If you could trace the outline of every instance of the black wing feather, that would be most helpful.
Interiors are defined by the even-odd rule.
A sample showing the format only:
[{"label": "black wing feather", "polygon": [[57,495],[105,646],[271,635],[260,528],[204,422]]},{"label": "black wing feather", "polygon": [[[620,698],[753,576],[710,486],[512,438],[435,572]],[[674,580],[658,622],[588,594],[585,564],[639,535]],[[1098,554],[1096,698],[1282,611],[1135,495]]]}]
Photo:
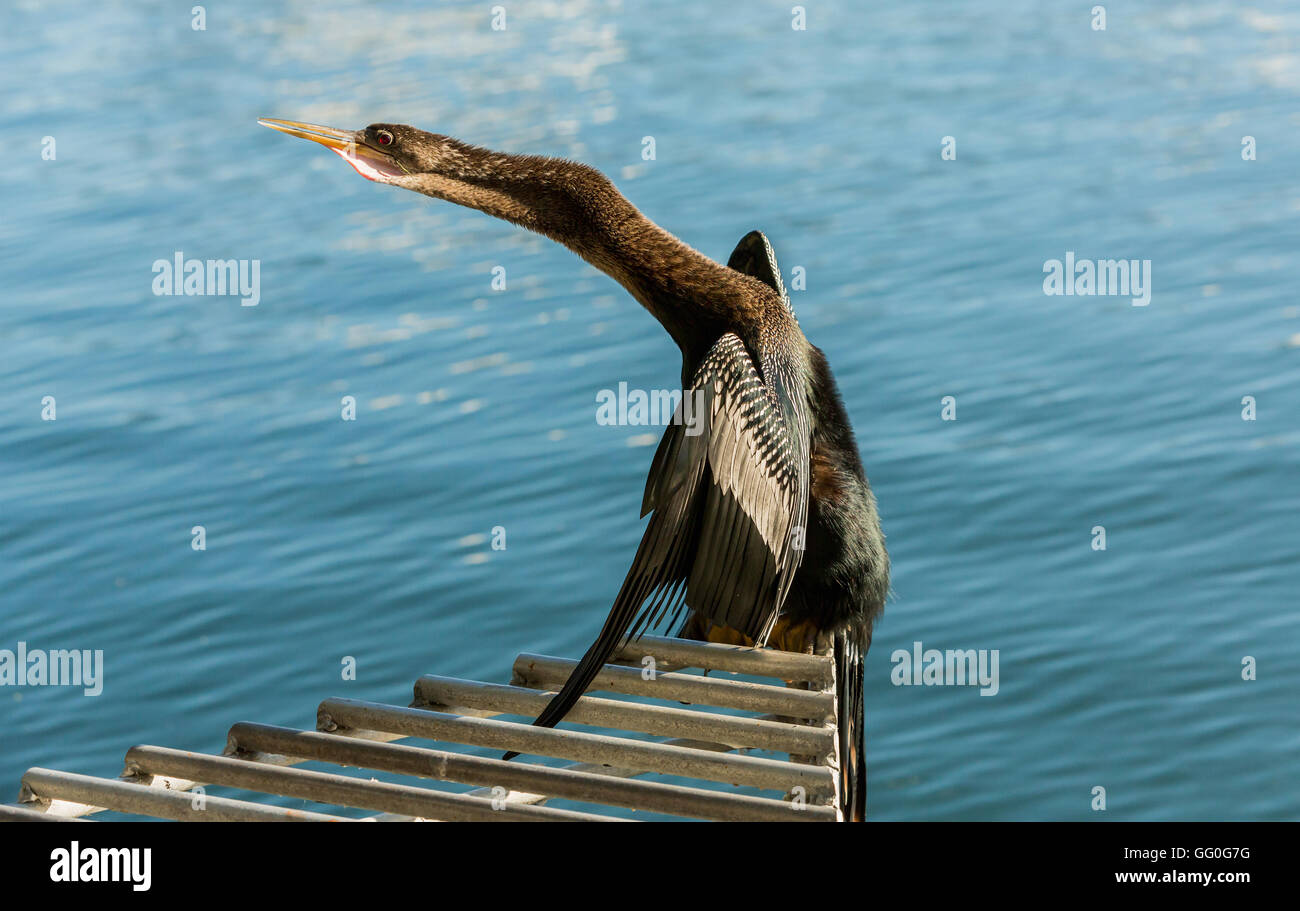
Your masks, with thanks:
[{"label": "black wing feather", "polygon": [[854,631],[845,631],[835,635],[834,652],[837,673],[838,723],[840,774],[840,802],[846,821],[865,821],[866,797],[866,768],[864,728],[863,663],[866,648]]},{"label": "black wing feather", "polygon": [[534,723],[550,727],[561,720],[618,648],[672,611],[676,616],[685,604],[694,613],[764,643],[778,615],[802,555],[795,530],[805,522],[808,496],[808,417],[804,396],[783,396],[790,384],[782,364],[766,364],[764,373],[780,378],[768,385],[739,337],[727,332],[708,351],[683,397],[699,403],[693,427],[678,418],[668,427],[655,454],[643,499],[643,512],[654,511],[633,562],[602,630],[559,692]]},{"label": "black wing feather", "polygon": [[760,232],[756,230],[746,235],[736,246],[727,263],[728,267],[761,280],[777,291],[790,309],[789,297],[782,281],[775,255],[767,238]]}]

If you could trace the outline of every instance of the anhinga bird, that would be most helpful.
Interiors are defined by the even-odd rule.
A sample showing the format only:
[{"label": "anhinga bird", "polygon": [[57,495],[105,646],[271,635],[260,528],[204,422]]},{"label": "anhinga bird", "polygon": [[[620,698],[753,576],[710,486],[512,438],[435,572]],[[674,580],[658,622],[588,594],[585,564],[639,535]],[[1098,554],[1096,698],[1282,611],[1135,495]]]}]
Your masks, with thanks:
[{"label": "anhinga bird", "polygon": [[565,160],[495,152],[403,125],[375,124],[354,132],[282,120],[262,120],[262,125],[322,144],[344,157],[362,176],[485,212],[546,235],[615,279],[662,324],[681,350],[683,399],[696,395],[705,407],[694,426],[671,422],[654,455],[641,512],[652,514],[632,564],[598,638],[534,724],[551,727],[563,719],[616,649],[667,615],[688,611],[679,636],[807,651],[833,645],[839,689],[841,804],[848,819],[862,819],[865,811],[862,669],[875,621],[887,596],[889,565],[877,510],[840,395],[822,352],[807,341],[794,315],[770,246],[759,231],[744,236],[725,267],[698,252],[646,218],[598,170]]}]

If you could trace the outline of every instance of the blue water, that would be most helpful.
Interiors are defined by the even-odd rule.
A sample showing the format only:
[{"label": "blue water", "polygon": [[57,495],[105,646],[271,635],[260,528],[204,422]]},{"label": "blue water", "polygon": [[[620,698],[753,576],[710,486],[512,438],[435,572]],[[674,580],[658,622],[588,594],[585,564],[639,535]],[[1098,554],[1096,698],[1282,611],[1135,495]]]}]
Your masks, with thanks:
[{"label": "blue water", "polygon": [[[595,423],[598,389],[674,385],[680,362],[665,334],[618,286],[558,246],[477,213],[364,181],[327,151],[256,126],[260,115],[354,127],[392,119],[497,148],[578,158],[602,169],[652,218],[717,259],[755,226],[770,235],[786,272],[807,271],[794,302],[807,335],[827,352],[848,404],[889,537],[895,590],[868,660],[871,814],[878,819],[1293,819],[1300,816],[1300,298],[1300,11],[1277,0],[1110,3],[1106,31],[1093,31],[1087,5],[1000,1],[810,4],[806,31],[790,29],[790,4],[606,3],[510,3],[503,33],[483,3],[208,4],[206,30],[192,30],[188,4],[16,2],[0,12],[4,299],[0,315],[0,647],[103,649],[103,695],[56,687],[0,688],[0,799],[32,764],[111,776],[137,741],[216,752],[236,719],[309,727],[324,695],[402,702],[422,672],[504,681],[518,651],[579,655],[596,632],[639,540],[638,506],[656,430]],[[1042,264],[1065,256],[1151,260],[1154,294],[1144,309],[1118,296],[1045,296]],[[196,258],[260,260],[261,300],[154,296],[152,264],[179,251]],[[924,647],[999,650],[1001,690],[891,686],[892,652]],[[339,679],[344,655],[357,659],[357,681]],[[941,421],[942,397],[956,397],[957,421]],[[357,421],[339,419],[346,395],[357,398]],[[492,267],[506,268],[507,291],[491,290]],[[1258,420],[1242,420],[1242,397],[1255,396]],[[41,420],[42,397],[55,397],[57,420]],[[1242,681],[1243,657],[1257,660],[1258,680]],[[206,528],[207,550],[191,549],[193,526]],[[1108,810],[1092,810],[1093,787],[1106,788]],[[1242,137],[1255,137],[1257,160],[1242,160]],[[942,160],[942,137],[956,138],[957,159]]]}]

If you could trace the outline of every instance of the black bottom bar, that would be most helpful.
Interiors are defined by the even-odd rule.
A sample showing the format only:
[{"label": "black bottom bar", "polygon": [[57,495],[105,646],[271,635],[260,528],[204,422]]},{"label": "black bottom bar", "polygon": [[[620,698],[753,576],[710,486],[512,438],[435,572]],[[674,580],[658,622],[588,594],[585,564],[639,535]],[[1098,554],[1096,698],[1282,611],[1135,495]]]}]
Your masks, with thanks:
[{"label": "black bottom bar", "polygon": [[267,897],[325,895],[338,902],[354,893],[372,904],[396,899],[413,887],[432,900],[462,894],[465,882],[493,883],[484,899],[541,882],[583,888],[604,880],[634,882],[654,867],[663,887],[683,875],[694,885],[711,879],[734,900],[758,884],[787,876],[795,890],[811,899],[826,888],[866,902],[882,892],[921,899],[942,894],[1070,896],[1101,891],[1176,898],[1197,892],[1229,900],[1262,883],[1278,890],[1293,880],[1295,824],[905,823],[779,830],[772,825],[679,826],[636,835],[618,827],[598,836],[588,827],[513,829],[495,825],[426,823],[158,825],[112,822],[66,825],[0,823],[0,866],[7,889],[134,895],[129,869],[118,883],[71,881],[66,856],[74,846],[81,860],[77,878],[89,873],[87,848],[149,848],[148,892],[188,898],[212,889],[259,905]]}]

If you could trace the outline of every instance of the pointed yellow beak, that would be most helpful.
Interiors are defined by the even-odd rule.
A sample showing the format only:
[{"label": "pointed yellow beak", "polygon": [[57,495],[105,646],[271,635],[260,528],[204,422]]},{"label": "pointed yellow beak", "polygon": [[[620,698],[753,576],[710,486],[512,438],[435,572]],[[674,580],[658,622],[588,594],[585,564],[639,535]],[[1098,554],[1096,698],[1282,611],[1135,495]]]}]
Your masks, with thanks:
[{"label": "pointed yellow beak", "polygon": [[366,144],[360,133],[307,123],[269,118],[262,118],[257,123],[289,135],[313,141],[330,149],[342,157],[360,174],[369,180],[384,183],[392,183],[391,178],[401,177],[410,173],[408,168],[388,153]]},{"label": "pointed yellow beak", "polygon": [[356,145],[356,133],[314,124],[269,118],[258,119],[259,124],[296,137],[311,140],[336,151],[345,152],[354,150]]}]

